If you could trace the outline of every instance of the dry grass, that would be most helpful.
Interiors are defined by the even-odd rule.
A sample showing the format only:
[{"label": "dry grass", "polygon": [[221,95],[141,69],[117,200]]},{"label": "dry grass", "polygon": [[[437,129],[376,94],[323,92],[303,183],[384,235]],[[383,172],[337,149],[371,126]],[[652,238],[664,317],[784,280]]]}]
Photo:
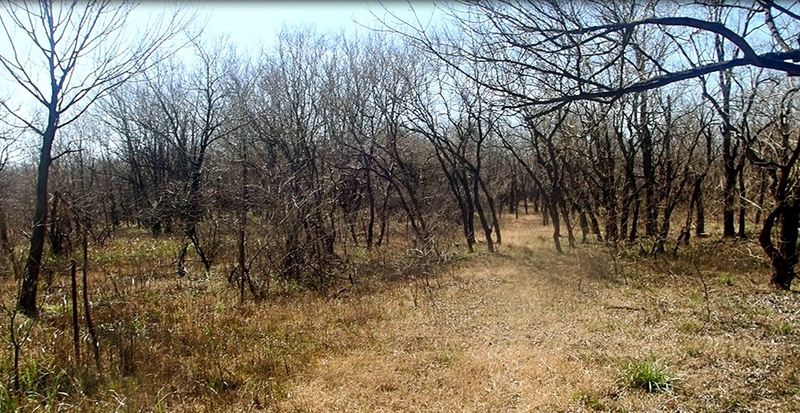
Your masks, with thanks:
[{"label": "dry grass", "polygon": [[[107,270],[94,274],[96,310],[106,370],[100,380],[91,369],[73,367],[67,313],[58,284],[47,299],[47,314],[35,332],[33,344],[25,348],[28,365],[34,365],[65,394],[48,396],[34,391],[18,400],[26,411],[34,408],[109,411],[386,411],[800,411],[800,313],[797,293],[775,292],[768,288],[765,263],[748,255],[749,244],[704,240],[698,251],[683,251],[678,257],[646,259],[626,251],[613,260],[599,245],[589,245],[559,257],[553,252],[549,231],[535,217],[529,216],[505,222],[504,243],[497,255],[476,254],[451,266],[428,282],[380,280],[362,269],[360,287],[331,298],[308,292],[283,293],[261,303],[237,304],[236,293],[216,277],[179,282],[154,272],[141,275],[142,262],[119,263],[127,243],[109,246],[103,252]],[[632,363],[655,359],[676,378],[666,392],[650,393],[628,384],[625,375]],[[172,253],[170,244],[149,244],[153,263]],[[392,265],[382,258],[381,273]]]}]

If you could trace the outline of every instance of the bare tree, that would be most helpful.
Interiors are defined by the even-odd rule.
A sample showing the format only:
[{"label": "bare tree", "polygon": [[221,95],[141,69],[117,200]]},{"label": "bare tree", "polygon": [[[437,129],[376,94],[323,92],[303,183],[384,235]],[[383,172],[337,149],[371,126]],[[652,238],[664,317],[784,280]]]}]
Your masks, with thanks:
[{"label": "bare tree", "polygon": [[41,138],[37,174],[35,209],[28,256],[18,303],[20,310],[29,317],[37,314],[36,296],[42,256],[44,247],[48,209],[48,182],[50,165],[59,155],[53,156],[52,150],[57,130],[74,122],[98,99],[150,65],[164,52],[168,51],[172,41],[186,27],[187,21],[178,13],[138,35],[135,43],[127,43],[126,24],[135,3],[118,3],[106,0],[68,3],[55,3],[44,0],[39,2],[4,2],[0,22],[8,47],[0,56],[0,66],[35,104],[44,109],[44,119],[26,115],[22,107],[12,107],[8,101],[0,101],[16,120]]},{"label": "bare tree", "polygon": [[[690,169],[678,168],[673,159],[677,153],[668,131],[661,131],[662,142],[654,141],[653,130],[656,101],[647,92],[662,88],[673,89],[677,83],[692,79],[702,79],[720,90],[721,98],[715,99],[706,84],[706,96],[722,119],[724,178],[724,236],[735,236],[735,200],[743,200],[746,190],[743,151],[748,151],[732,118],[732,93],[736,68],[757,68],[782,77],[800,75],[800,50],[793,38],[800,23],[800,16],[791,7],[772,0],[762,0],[752,3],[678,3],[657,1],[622,3],[500,0],[496,2],[460,3],[449,9],[455,30],[432,30],[419,21],[406,21],[395,17],[383,23],[388,30],[402,35],[455,70],[498,95],[502,106],[508,109],[524,109],[532,119],[553,112],[560,113],[571,103],[581,100],[613,105],[633,95],[631,115],[623,123],[629,136],[638,135],[638,143],[630,139],[620,146],[628,175],[626,189],[628,202],[623,205],[621,227],[630,229],[629,240],[636,237],[640,193],[644,193],[645,230],[648,236],[663,240],[669,226],[656,227],[660,207],[669,212],[675,209],[674,198],[663,202],[657,196],[682,197]],[[765,241],[764,248],[770,259],[777,256],[787,263],[780,271],[778,286],[785,288],[793,276],[785,268],[793,268],[795,260],[788,250],[778,254]],[[702,179],[694,180],[695,204],[699,217],[703,217]],[[683,144],[681,150],[692,155],[703,141],[701,133]],[[745,236],[746,205],[739,201],[739,236]],[[776,217],[796,213],[792,207],[784,205],[767,220],[773,224]],[[636,179],[637,151],[641,156],[643,180]],[[772,170],[791,170],[793,166],[789,157]],[[483,64],[488,69],[477,76],[470,69],[475,64]],[[658,35],[660,48],[648,43],[649,34]],[[464,40],[464,36],[481,40],[479,49]],[[562,173],[548,165],[550,175]],[[781,242],[793,243],[789,236]],[[789,153],[793,148],[781,145]]]},{"label": "bare tree", "polygon": [[[747,145],[748,156],[754,165],[765,170],[770,179],[770,190],[773,200],[773,207],[765,219],[759,237],[759,241],[773,267],[772,283],[780,288],[789,289],[796,275],[794,268],[798,260],[797,251],[798,229],[800,225],[800,179],[798,179],[798,159],[800,159],[800,143],[798,143],[797,126],[800,122],[797,116],[797,94],[800,89],[794,81],[789,85],[779,84],[771,90],[771,94],[780,94],[781,100],[769,104],[769,100],[761,104],[765,107],[760,125],[753,119],[750,126],[753,130]],[[775,245],[773,233],[777,225],[778,230],[777,245]]]}]

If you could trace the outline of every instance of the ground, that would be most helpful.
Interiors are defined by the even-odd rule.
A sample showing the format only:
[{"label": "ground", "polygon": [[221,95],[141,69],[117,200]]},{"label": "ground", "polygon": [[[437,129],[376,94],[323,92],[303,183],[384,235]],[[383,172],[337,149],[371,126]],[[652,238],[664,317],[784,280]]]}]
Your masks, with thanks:
[{"label": "ground", "polygon": [[[364,299],[380,307],[381,318],[364,325],[363,332],[371,338],[361,346],[320,358],[311,369],[295,378],[282,407],[290,411],[521,411],[737,411],[786,411],[800,408],[800,343],[797,336],[798,306],[796,295],[766,291],[738,294],[753,287],[748,280],[708,279],[710,319],[706,311],[702,283],[690,274],[645,278],[648,274],[613,275],[613,262],[578,251],[561,257],[551,253],[547,230],[530,217],[506,225],[504,245],[497,256],[485,256],[440,276],[428,295],[414,306],[412,286]],[[622,373],[632,361],[653,359],[666,366],[678,380],[671,391],[653,394],[627,386]]]},{"label": "ground", "polygon": [[[363,273],[356,287],[325,295],[301,291],[265,302],[238,304],[235,291],[223,284],[207,281],[177,283],[172,279],[115,287],[117,294],[97,298],[98,328],[108,344],[103,355],[105,378],[90,386],[86,380],[66,386],[68,395],[51,399],[33,395],[19,403],[25,408],[61,406],[64,410],[177,411],[394,412],[710,411],[800,411],[800,296],[795,292],[776,292],[767,285],[768,270],[751,243],[704,240],[700,247],[682,250],[677,257],[641,258],[634,249],[615,255],[596,242],[557,256],[553,251],[549,227],[541,226],[539,216],[506,217],[503,238],[498,252],[466,255],[429,277],[376,282]],[[70,337],[64,321],[56,315],[50,318],[40,336],[57,337],[32,356],[53,372],[70,359]],[[669,388],[651,393],[633,383],[630,371],[643,364],[660,370],[669,378]]]}]

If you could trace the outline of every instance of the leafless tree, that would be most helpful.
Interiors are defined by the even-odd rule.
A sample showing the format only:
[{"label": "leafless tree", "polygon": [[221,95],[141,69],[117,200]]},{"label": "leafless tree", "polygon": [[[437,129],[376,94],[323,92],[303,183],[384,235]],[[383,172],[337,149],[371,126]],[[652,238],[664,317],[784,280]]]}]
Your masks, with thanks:
[{"label": "leafless tree", "polygon": [[8,46],[0,56],[0,65],[6,74],[14,80],[22,94],[26,95],[33,104],[44,110],[44,118],[26,115],[24,104],[15,107],[7,101],[0,101],[3,107],[24,127],[42,138],[38,163],[35,206],[28,258],[25,266],[24,279],[18,302],[21,311],[30,317],[37,314],[36,296],[45,238],[48,207],[48,181],[50,164],[61,155],[52,155],[53,144],[58,130],[76,121],[98,99],[148,67],[172,46],[172,42],[188,23],[177,13],[137,35],[134,42],[128,42],[123,29],[135,4],[106,1],[90,1],[78,3],[55,3],[45,0],[38,2],[4,2],[0,22]]},{"label": "leafless tree", "polygon": [[[724,215],[724,236],[735,236],[735,204],[737,199],[745,200],[745,157],[748,141],[736,125],[733,102],[742,75],[738,71],[755,68],[784,77],[800,75],[800,51],[791,39],[800,23],[800,16],[790,6],[769,0],[747,3],[695,3],[683,4],[655,1],[620,3],[543,1],[537,2],[508,0],[499,2],[459,3],[450,8],[451,29],[430,29],[419,21],[395,18],[385,21],[386,28],[407,38],[421,49],[500,97],[499,102],[506,110],[527,110],[531,119],[553,112],[560,113],[573,102],[586,101],[609,105],[630,105],[617,129],[626,172],[626,201],[621,212],[623,232],[630,230],[629,240],[637,237],[640,193],[644,195],[644,226],[647,237],[664,240],[664,227],[658,228],[659,211],[674,209],[672,198],[662,206],[658,196],[682,197],[687,169],[679,173],[674,162],[674,146],[666,145],[672,134],[665,130],[657,137],[653,136],[662,96],[650,92],[657,89],[673,90],[675,84],[693,79],[701,79],[705,96],[721,119]],[[692,208],[698,212],[698,233],[704,230],[701,171],[694,183]],[[739,201],[739,235],[744,237],[747,205]],[[486,70],[477,75],[468,68],[475,64],[485,65]],[[672,180],[679,174],[680,191],[673,193]],[[466,39],[480,39],[481,48],[475,48]],[[644,180],[635,178],[639,162]],[[690,142],[701,145],[703,132]],[[746,98],[740,108],[745,117],[747,109]],[[551,175],[559,172],[547,166]],[[775,255],[765,246],[770,257]]]}]

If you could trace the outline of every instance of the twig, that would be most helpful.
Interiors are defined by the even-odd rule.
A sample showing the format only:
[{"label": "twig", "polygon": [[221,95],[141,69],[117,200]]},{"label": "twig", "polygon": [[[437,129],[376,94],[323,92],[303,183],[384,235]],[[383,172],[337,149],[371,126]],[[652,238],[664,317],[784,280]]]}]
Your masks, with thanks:
[{"label": "twig", "polygon": [[641,307],[636,307],[620,305],[606,305],[605,308],[608,309],[626,310],[635,311],[645,311],[645,308]]}]

